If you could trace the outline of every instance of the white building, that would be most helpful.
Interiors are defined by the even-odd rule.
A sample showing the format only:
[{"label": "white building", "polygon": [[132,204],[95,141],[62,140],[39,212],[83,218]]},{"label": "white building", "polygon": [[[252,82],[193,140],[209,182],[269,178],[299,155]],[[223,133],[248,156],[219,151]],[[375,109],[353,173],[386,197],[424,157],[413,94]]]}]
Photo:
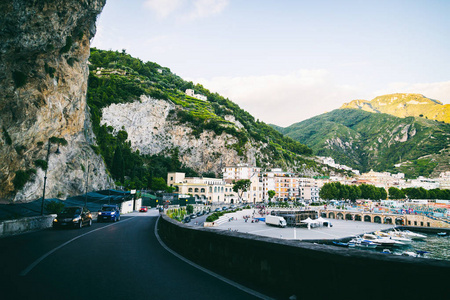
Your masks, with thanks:
[{"label": "white building", "polygon": [[190,195],[194,196],[196,200],[204,203],[215,204],[232,204],[238,202],[238,195],[233,190],[233,185],[224,181],[224,180],[215,178],[185,177],[185,173],[173,172],[169,172],[167,179],[167,185],[176,188],[179,194]]},{"label": "white building", "polygon": [[412,179],[409,183],[409,186],[413,188],[419,188],[421,187],[427,190],[435,189],[440,188],[440,184],[438,180],[426,178],[422,176],[420,176],[416,179]]},{"label": "white building", "polygon": [[192,89],[186,89],[185,94],[189,96],[193,97],[200,100],[207,101],[207,97],[201,94],[195,94],[195,91]]},{"label": "white building", "polygon": [[223,180],[231,184],[235,181],[248,179],[252,182],[248,191],[243,193],[242,198],[243,202],[248,202],[255,203],[263,201],[263,185],[260,176],[261,168],[257,167],[247,164],[238,164],[235,166],[227,166],[222,169],[223,175]]}]

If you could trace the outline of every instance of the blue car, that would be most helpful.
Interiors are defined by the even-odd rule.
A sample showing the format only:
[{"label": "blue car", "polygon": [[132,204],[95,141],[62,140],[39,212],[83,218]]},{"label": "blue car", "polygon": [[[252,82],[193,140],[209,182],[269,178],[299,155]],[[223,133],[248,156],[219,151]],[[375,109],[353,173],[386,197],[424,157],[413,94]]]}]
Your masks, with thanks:
[{"label": "blue car", "polygon": [[103,205],[102,209],[98,212],[97,222],[110,221],[115,222],[120,220],[120,211],[118,206],[116,205]]}]

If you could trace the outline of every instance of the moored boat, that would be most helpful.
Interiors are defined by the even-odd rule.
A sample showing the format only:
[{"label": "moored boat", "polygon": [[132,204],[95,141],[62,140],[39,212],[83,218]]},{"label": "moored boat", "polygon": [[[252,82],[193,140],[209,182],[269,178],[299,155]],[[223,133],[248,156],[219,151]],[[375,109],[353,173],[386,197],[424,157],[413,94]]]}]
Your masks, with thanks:
[{"label": "moored boat", "polygon": [[399,243],[402,243],[389,238],[381,237],[377,236],[373,234],[364,234],[363,237],[364,239],[369,240],[376,244],[384,247],[388,246],[392,246],[399,245]]},{"label": "moored boat", "polygon": [[366,248],[375,248],[379,245],[371,241],[360,237],[357,237],[353,239],[349,242],[349,244],[351,243],[355,245],[355,247]]},{"label": "moored boat", "polygon": [[398,235],[403,237],[408,238],[415,240],[423,240],[427,237],[426,236],[418,233],[413,232],[408,230],[400,231],[394,229],[394,233]]},{"label": "moored boat", "polygon": [[333,245],[341,247],[349,247],[349,243],[339,242],[333,241],[333,243],[332,241]]}]

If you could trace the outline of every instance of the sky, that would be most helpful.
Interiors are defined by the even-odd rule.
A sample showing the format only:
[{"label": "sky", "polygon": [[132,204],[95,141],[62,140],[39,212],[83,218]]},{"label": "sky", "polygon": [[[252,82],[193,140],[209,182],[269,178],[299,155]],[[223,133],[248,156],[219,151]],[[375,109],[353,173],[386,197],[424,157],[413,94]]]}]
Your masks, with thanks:
[{"label": "sky", "polygon": [[314,0],[108,0],[97,22],[97,33],[92,42],[92,46],[102,49],[122,50],[144,61],[156,62],[186,80],[201,84],[208,89],[230,99],[259,120],[285,127],[337,108],[354,99],[370,100],[378,96],[393,93],[417,93],[450,105],[450,0],[360,0],[339,1]]}]

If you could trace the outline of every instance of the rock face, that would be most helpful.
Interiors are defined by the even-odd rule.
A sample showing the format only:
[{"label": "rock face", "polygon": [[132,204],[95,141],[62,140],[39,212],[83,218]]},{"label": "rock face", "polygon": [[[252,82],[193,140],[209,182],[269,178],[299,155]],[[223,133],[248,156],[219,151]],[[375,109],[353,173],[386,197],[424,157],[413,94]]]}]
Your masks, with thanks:
[{"label": "rock face", "polygon": [[[46,198],[56,197],[60,198],[85,192],[87,171],[89,167],[89,190],[109,187],[112,182],[106,172],[105,166],[100,156],[96,155],[88,144],[94,143],[87,112],[86,95],[88,73],[87,62],[90,50],[89,43],[95,32],[95,23],[97,15],[101,12],[106,0],[57,0],[53,1],[31,0],[18,0],[14,1],[1,1],[0,6],[0,95],[0,200],[5,201],[31,201],[42,196],[44,171],[35,161],[46,160],[48,140],[52,137],[66,140],[68,145],[59,145],[60,155],[54,154],[58,144],[51,144],[49,157],[46,192]],[[18,178],[18,172],[29,176],[25,180]]]},{"label": "rock face", "polygon": [[132,103],[110,105],[102,110],[102,117],[101,124],[114,127],[115,132],[124,129],[128,134],[128,139],[131,143],[132,148],[143,154],[152,154],[167,153],[175,148],[179,149],[179,157],[183,164],[199,172],[221,172],[221,166],[236,164],[242,162],[256,163],[256,149],[248,145],[246,151],[246,157],[240,157],[232,147],[237,141],[236,137],[223,133],[219,137],[211,131],[203,131],[198,138],[194,136],[191,128],[181,125],[177,122],[168,118],[169,112],[174,109],[175,105],[164,100],[158,100],[145,96],[141,96],[140,100]]}]

